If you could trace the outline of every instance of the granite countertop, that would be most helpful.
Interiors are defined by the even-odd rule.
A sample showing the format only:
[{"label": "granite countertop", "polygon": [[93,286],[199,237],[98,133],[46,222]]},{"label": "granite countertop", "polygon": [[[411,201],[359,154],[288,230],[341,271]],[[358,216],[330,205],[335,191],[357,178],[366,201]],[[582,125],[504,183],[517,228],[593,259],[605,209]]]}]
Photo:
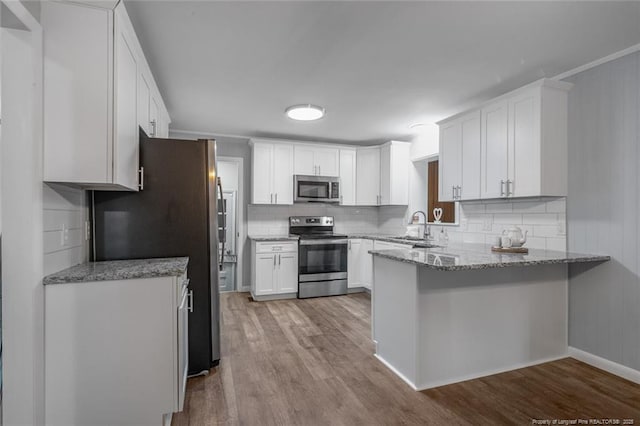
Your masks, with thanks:
[{"label": "granite countertop", "polygon": [[188,257],[177,257],[173,258],[163,258],[89,262],[75,266],[47,276],[43,280],[43,285],[88,282],[123,280],[130,279],[164,277],[173,276],[180,276],[186,272],[189,259]]},{"label": "granite countertop", "polygon": [[247,237],[251,240],[256,241],[281,241],[290,240],[295,241],[299,240],[299,236],[295,235],[293,235],[287,234],[289,235],[250,235]]},{"label": "granite countertop", "polygon": [[426,240],[421,239],[401,237],[401,236],[385,234],[349,234],[348,237],[350,238],[375,240],[409,245],[417,243],[424,243]]},{"label": "granite countertop", "polygon": [[446,271],[498,268],[535,265],[576,263],[583,262],[601,262],[610,260],[610,256],[593,255],[537,249],[530,249],[528,254],[515,254],[493,253],[489,245],[479,244],[456,244],[446,247],[382,250],[373,250],[369,252],[375,256],[426,267],[437,270]]}]

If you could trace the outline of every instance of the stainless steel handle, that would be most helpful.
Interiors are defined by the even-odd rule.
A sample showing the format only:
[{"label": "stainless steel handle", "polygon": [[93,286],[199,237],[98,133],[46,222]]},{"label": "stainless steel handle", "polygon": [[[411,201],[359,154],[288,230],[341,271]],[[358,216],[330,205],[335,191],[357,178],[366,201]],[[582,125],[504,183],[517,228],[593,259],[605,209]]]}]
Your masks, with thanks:
[{"label": "stainless steel handle", "polygon": [[321,167],[322,166],[318,165],[318,175],[321,175]]},{"label": "stainless steel handle", "polygon": [[457,199],[460,199],[461,197],[461,186],[457,186],[456,189],[456,195]]},{"label": "stainless steel handle", "polygon": [[188,279],[183,280],[182,285],[183,288],[188,287],[190,283],[190,279],[186,278]]},{"label": "stainless steel handle", "polygon": [[217,186],[219,190],[219,202],[221,203],[222,217],[222,228],[225,236],[222,241],[221,248],[220,258],[219,263],[219,270],[222,271],[224,258],[225,248],[226,232],[227,228],[226,221],[226,212],[225,207],[223,190],[221,178],[217,176]]},{"label": "stainless steel handle", "polygon": [[511,189],[513,182],[512,180],[507,180],[506,183],[506,193],[507,197],[508,197],[514,194],[513,193]]},{"label": "stainless steel handle", "polygon": [[151,129],[151,136],[154,137],[156,136],[156,132],[157,124],[155,119],[150,121]]},{"label": "stainless steel handle", "polygon": [[348,250],[351,250],[352,247],[351,242],[349,239],[348,244]]},{"label": "stainless steel handle", "polygon": [[505,195],[505,188],[504,190],[505,185],[505,181],[503,180],[501,180],[500,183],[500,192],[502,197],[506,196]]},{"label": "stainless steel handle", "polygon": [[270,204],[273,204],[273,194],[270,194]]},{"label": "stainless steel handle", "polygon": [[192,313],[194,309],[193,302],[193,290],[190,290],[188,293],[188,305],[187,310]]},{"label": "stainless steel handle", "polygon": [[144,167],[140,167],[138,171],[139,173],[139,185],[138,183],[139,190],[144,190]]},{"label": "stainless steel handle", "polygon": [[456,197],[456,187],[454,186],[452,186],[452,199],[455,199]]},{"label": "stainless steel handle", "polygon": [[298,243],[301,245],[316,245],[337,244],[342,244],[347,245],[349,240],[345,239],[336,239],[332,240],[328,239],[320,239],[318,240],[302,240]]},{"label": "stainless steel handle", "polygon": [[275,254],[273,257],[273,265],[275,269],[276,264],[276,260],[277,256]]},{"label": "stainless steel handle", "polygon": [[278,204],[278,193],[276,193],[275,196],[275,204]]},{"label": "stainless steel handle", "polygon": [[281,264],[281,255],[278,255],[278,266],[282,265]]}]

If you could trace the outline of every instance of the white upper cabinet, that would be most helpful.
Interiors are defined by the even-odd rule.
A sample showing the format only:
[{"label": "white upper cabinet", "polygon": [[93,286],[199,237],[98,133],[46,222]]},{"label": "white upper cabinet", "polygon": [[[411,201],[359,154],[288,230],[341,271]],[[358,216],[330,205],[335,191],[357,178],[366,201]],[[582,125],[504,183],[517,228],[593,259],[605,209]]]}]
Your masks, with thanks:
[{"label": "white upper cabinet", "polygon": [[356,204],[366,206],[375,206],[380,204],[380,147],[372,147],[360,148],[357,150],[356,183]]},{"label": "white upper cabinet", "polygon": [[380,195],[379,204],[384,205],[408,205],[409,183],[410,143],[406,142],[392,141],[384,144],[380,150]]},{"label": "white upper cabinet", "polygon": [[293,181],[294,159],[294,148],[292,144],[286,143],[275,143],[256,140],[251,140],[252,152],[252,204],[293,204]]},{"label": "white upper cabinet", "polygon": [[349,149],[340,149],[340,173],[339,171],[340,179],[340,201],[341,205],[356,205],[356,172],[357,168],[356,163],[356,148],[351,148]]},{"label": "white upper cabinet", "polygon": [[477,110],[440,122],[440,200],[444,201],[522,197],[555,196],[566,196],[567,190],[567,92],[573,86],[569,83],[559,82],[544,79],[490,101]]},{"label": "white upper cabinet", "polygon": [[[141,81],[140,72],[148,67],[123,3],[119,3],[115,10],[68,2],[43,2],[41,10],[44,49],[44,181],[66,183],[89,189],[106,190],[138,190],[138,125],[147,132],[144,102],[140,99],[158,93],[150,73],[147,80]],[[166,111],[158,94],[161,111]]]},{"label": "white upper cabinet", "polygon": [[295,165],[295,174],[302,175],[335,176],[339,176],[339,148],[316,147],[312,145],[297,144],[294,151]]},{"label": "white upper cabinet", "polygon": [[506,190],[508,175],[508,104],[507,100],[500,100],[482,108],[481,113],[481,145],[482,157],[480,162],[481,166],[481,198],[498,198],[507,196]]},{"label": "white upper cabinet", "polygon": [[445,201],[480,199],[480,111],[475,111],[440,126],[439,173],[439,201]]}]

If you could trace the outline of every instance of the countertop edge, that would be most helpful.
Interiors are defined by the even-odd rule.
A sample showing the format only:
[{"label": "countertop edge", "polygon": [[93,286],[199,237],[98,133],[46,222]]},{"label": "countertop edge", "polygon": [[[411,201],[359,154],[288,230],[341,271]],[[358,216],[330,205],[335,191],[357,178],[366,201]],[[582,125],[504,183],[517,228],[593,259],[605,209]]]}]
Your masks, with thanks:
[{"label": "countertop edge", "polygon": [[[42,279],[42,284],[46,286],[61,284],[69,284],[95,282],[117,281],[135,279],[158,278],[180,276],[187,272],[189,261],[189,257],[159,258],[122,260],[96,262],[87,262],[70,267],[46,276]],[[92,272],[87,269],[91,268],[95,268],[98,265],[104,268],[113,268],[97,272]],[[153,264],[149,269],[149,263]]]},{"label": "countertop edge", "polygon": [[390,250],[371,250],[367,253],[384,258],[427,268],[442,271],[457,271],[468,270],[491,269],[500,269],[504,268],[556,264],[589,263],[593,263],[610,261],[612,257],[598,255],[569,258],[532,260],[528,261],[512,262],[501,263],[499,262],[486,263],[482,264],[456,265],[449,266],[441,265],[434,265],[402,257],[389,253],[384,253]]}]

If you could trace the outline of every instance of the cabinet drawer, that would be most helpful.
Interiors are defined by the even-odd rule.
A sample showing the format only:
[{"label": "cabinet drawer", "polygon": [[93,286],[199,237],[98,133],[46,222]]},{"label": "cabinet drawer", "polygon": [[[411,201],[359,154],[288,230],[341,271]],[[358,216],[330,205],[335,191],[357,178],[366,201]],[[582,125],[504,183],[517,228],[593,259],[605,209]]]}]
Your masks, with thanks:
[{"label": "cabinet drawer", "polygon": [[298,245],[297,241],[282,241],[280,242],[260,242],[256,244],[256,253],[269,253],[292,252],[298,252]]}]

